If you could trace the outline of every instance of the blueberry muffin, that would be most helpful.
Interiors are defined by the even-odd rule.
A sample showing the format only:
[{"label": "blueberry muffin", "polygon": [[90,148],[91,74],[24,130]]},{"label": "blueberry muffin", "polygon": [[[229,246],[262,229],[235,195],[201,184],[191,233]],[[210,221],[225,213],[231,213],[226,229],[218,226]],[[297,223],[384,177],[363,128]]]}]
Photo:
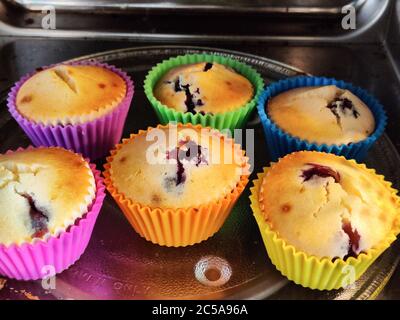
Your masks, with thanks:
[{"label": "blueberry muffin", "polygon": [[105,176],[106,186],[123,211],[134,228],[140,235],[156,244],[171,246],[186,246],[205,240],[219,230],[244,188],[248,180],[249,170],[248,160],[239,146],[218,131],[198,126],[177,124],[179,125],[160,126],[143,131],[120,144],[107,160]]},{"label": "blueberry muffin", "polygon": [[53,67],[37,72],[23,83],[17,93],[15,101],[15,106],[18,112],[26,119],[37,124],[52,125],[63,125],[84,123],[101,117],[109,113],[117,107],[125,97],[127,93],[127,85],[125,80],[118,74],[110,69],[101,66],[93,65],[58,65]]},{"label": "blueberry muffin", "polygon": [[302,87],[289,90],[279,94],[271,98],[266,107],[266,111],[273,122],[285,132],[291,135],[307,141],[320,144],[337,145],[355,143],[363,140],[369,137],[375,131],[375,121],[374,116],[368,106],[359,98],[350,91],[345,89],[341,89],[334,85],[311,87]]},{"label": "blueberry muffin", "polygon": [[60,148],[33,148],[0,155],[0,245],[29,243],[36,238],[45,239],[49,236],[54,236],[65,230],[84,214],[88,211],[88,207],[94,200],[96,191],[95,180],[89,165],[81,156]]},{"label": "blueberry muffin", "polygon": [[282,159],[268,170],[262,181],[258,196],[260,208],[264,218],[273,230],[283,239],[298,250],[320,258],[326,257],[330,259],[354,257],[376,247],[386,239],[393,230],[398,221],[399,215],[398,199],[386,182],[370,170],[344,158],[325,153],[303,151],[291,154]]},{"label": "blueberry muffin", "polygon": [[177,111],[182,112],[208,114],[217,114],[237,110],[253,99],[255,91],[252,84],[248,79],[229,67],[215,62],[203,62],[178,66],[170,70],[159,80],[154,89],[154,97],[164,105]]},{"label": "blueberry muffin", "polygon": [[[211,202],[225,196],[235,188],[243,174],[244,158],[240,149],[234,147],[233,140],[225,141],[222,135],[207,129],[187,127],[181,127],[177,130],[176,126],[153,129],[148,135],[140,135],[122,145],[113,158],[110,171],[114,186],[128,198],[153,208],[187,208]],[[166,146],[149,139],[149,137],[157,131],[157,135],[165,136]],[[224,164],[224,157],[231,159]],[[175,139],[170,138],[176,135]]]}]

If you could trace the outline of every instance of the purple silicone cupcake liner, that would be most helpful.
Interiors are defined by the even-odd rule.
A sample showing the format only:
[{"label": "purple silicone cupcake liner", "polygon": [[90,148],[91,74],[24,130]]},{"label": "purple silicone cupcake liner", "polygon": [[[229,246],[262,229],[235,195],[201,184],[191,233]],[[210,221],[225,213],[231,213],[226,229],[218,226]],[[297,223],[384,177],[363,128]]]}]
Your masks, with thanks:
[{"label": "purple silicone cupcake liner", "polygon": [[[12,88],[8,95],[7,104],[9,110],[11,114],[35,146],[60,146],[80,154],[93,160],[103,157],[120,141],[127,114],[131,103],[134,92],[134,85],[132,80],[127,74],[116,67],[95,61],[82,61],[78,62],[69,62],[64,64],[69,65],[91,65],[98,66],[109,69],[123,78],[127,86],[127,90],[126,95],[119,105],[110,112],[97,119],[80,124],[68,125],[50,125],[36,124],[23,117],[18,111],[15,104],[17,92],[25,81],[27,81],[34,73],[29,74],[21,78]],[[52,65],[42,68],[45,69],[56,66]]]},{"label": "purple silicone cupcake liner", "polygon": [[[52,236],[45,240],[39,240],[33,243],[26,243],[19,245],[15,245],[6,246],[0,244],[0,275],[13,279],[22,280],[36,280],[60,273],[75,263],[81,256],[84,252],[90,240],[93,229],[102,206],[105,195],[105,187],[99,170],[96,169],[95,164],[89,164],[95,178],[96,188],[96,194],[92,203],[88,208],[88,212],[74,222],[76,223],[57,236]],[[23,150],[23,148],[19,148],[18,150]]]}]

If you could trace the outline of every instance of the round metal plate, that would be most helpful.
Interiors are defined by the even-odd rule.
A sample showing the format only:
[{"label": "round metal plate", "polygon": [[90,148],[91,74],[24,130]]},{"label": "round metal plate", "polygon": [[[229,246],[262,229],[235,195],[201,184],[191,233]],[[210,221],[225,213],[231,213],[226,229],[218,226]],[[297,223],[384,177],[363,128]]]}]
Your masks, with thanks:
[{"label": "round metal plate", "polygon": [[[290,282],[279,273],[269,261],[249,205],[249,185],[223,227],[215,236],[200,244],[184,248],[168,248],[155,245],[142,239],[131,227],[111,197],[107,196],[87,250],[76,264],[56,277],[55,288],[42,287],[42,281],[22,282],[10,280],[0,281],[0,298],[80,299],[139,299],[170,298],[183,299],[266,298],[313,299],[370,298],[374,297],[393,271],[397,263],[398,242],[385,252],[382,256],[355,285],[348,289],[328,292],[315,291],[303,288]],[[267,83],[286,77],[303,74],[300,70],[262,57],[236,52],[206,48],[169,46],[165,47],[147,47],[112,51],[79,58],[77,60],[92,58],[116,65],[130,74],[135,81],[135,93],[124,131],[124,137],[141,129],[157,125],[157,118],[145,97],[142,87],[145,75],[152,66],[166,58],[184,53],[203,52],[227,55],[251,65],[259,71]],[[400,180],[400,159],[390,140],[385,135],[373,148],[367,160],[367,164],[383,174],[398,187]],[[7,112],[4,91],[0,101],[0,152],[26,145],[30,142]],[[247,126],[255,132],[255,168],[251,178],[269,163],[261,126],[256,114]],[[97,165],[102,166],[103,161],[99,161]]]}]

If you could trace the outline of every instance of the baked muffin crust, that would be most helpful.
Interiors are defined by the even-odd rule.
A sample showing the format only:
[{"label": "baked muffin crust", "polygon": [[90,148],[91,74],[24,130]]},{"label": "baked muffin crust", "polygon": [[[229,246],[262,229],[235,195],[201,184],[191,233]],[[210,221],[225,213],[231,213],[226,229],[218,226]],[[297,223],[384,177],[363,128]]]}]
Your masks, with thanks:
[{"label": "baked muffin crust", "polygon": [[25,82],[18,91],[16,98],[16,108],[20,114],[32,122],[48,125],[55,125],[60,124],[64,125],[81,123],[93,120],[106,114],[112,110],[122,101],[126,94],[127,88],[124,79],[114,72],[103,67],[90,65],[59,65],[36,73]]},{"label": "baked muffin crust", "polygon": [[305,87],[289,90],[274,97],[267,104],[267,112],[273,122],[284,131],[301,139],[321,144],[336,145],[353,143],[361,141],[365,139],[374,132],[375,126],[375,120],[371,111],[359,98],[349,91],[341,89],[333,85],[318,87]]},{"label": "baked muffin crust", "polygon": [[31,241],[35,238],[45,238],[49,235],[55,235],[74,223],[76,219],[86,213],[95,196],[95,181],[91,170],[87,162],[80,156],[61,148],[37,148],[22,150],[7,154],[0,155],[0,244],[19,244]]},{"label": "baked muffin crust", "polygon": [[289,244],[299,250],[318,257],[338,258],[344,258],[357,255],[368,250],[383,241],[390,233],[398,219],[399,211],[399,204],[389,188],[372,171],[345,159],[332,154],[304,151],[288,155],[272,166],[264,178],[258,195],[260,206],[265,218],[275,232]]},{"label": "baked muffin crust", "polygon": [[[140,134],[123,144],[113,157],[110,169],[111,180],[119,193],[123,193],[128,199],[153,208],[187,208],[209,203],[223,197],[232,191],[240,180],[241,175],[248,174],[248,165],[244,156],[238,145],[234,145],[233,140],[227,138],[217,131],[198,127],[194,128],[170,126],[166,128],[153,128],[146,134]],[[148,139],[157,132],[166,139]]]},{"label": "baked muffin crust", "polygon": [[174,68],[165,74],[157,83],[154,90],[154,96],[163,104],[178,111],[183,112],[200,113],[204,114],[209,113],[213,114],[226,112],[236,110],[250,101],[253,97],[254,93],[254,89],[251,83],[248,79],[226,66],[216,63],[204,62],[200,63],[184,65]]}]

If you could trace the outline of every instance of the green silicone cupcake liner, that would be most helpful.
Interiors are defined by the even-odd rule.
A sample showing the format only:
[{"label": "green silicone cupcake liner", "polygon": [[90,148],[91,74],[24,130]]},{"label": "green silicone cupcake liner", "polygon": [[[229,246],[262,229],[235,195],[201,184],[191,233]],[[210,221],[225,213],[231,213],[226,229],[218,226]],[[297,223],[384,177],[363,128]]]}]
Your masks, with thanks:
[{"label": "green silicone cupcake liner", "polygon": [[[156,113],[161,123],[165,124],[172,122],[199,124],[203,126],[209,126],[219,130],[228,129],[232,131],[236,128],[242,128],[246,123],[250,115],[255,108],[264,86],[264,82],[260,74],[248,65],[221,55],[199,54],[191,54],[174,57],[163,61],[152,68],[146,77],[144,83],[144,87],[145,93]],[[186,113],[177,111],[164,105],[154,97],[153,90],[159,79],[167,72],[171,69],[181,65],[197,63],[200,62],[214,62],[225,65],[231,68],[248,79],[252,83],[255,93],[253,99],[243,106],[236,110],[223,113],[214,114]]]}]

